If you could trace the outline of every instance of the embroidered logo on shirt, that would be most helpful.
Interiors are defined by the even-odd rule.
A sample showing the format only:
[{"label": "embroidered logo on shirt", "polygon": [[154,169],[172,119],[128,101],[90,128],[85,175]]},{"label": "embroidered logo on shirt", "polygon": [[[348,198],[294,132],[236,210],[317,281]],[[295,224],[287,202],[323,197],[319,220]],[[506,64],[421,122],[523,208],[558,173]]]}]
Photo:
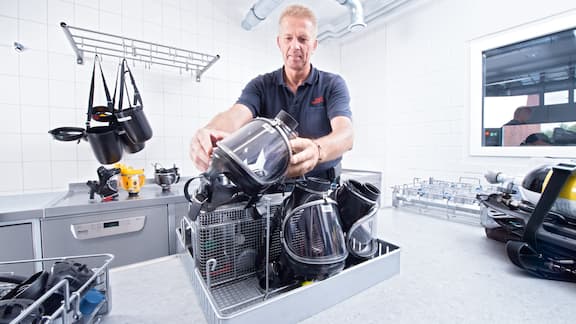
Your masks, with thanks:
[{"label": "embroidered logo on shirt", "polygon": [[321,97],[318,97],[312,100],[311,104],[313,105],[317,105],[324,102],[324,100],[323,96],[319,96]]}]

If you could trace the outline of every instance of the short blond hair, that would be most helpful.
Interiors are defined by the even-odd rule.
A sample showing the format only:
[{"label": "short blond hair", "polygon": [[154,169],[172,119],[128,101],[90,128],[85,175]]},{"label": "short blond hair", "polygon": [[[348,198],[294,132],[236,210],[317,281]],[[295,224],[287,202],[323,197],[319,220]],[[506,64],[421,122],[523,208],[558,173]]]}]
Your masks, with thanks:
[{"label": "short blond hair", "polygon": [[314,37],[316,37],[318,31],[317,24],[317,20],[315,15],[313,11],[307,7],[302,5],[297,4],[293,4],[285,8],[281,14],[279,20],[279,27],[285,17],[290,17],[305,18],[309,20],[313,25]]}]

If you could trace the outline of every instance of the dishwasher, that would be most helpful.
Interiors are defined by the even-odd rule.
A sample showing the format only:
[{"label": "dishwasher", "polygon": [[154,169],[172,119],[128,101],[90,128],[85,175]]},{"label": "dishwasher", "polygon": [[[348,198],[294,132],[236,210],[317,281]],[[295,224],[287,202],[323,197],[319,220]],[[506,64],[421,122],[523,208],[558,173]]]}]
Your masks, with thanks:
[{"label": "dishwasher", "polygon": [[[266,258],[274,258],[280,251],[280,233],[271,230],[270,222],[273,214],[282,202],[282,197],[275,195],[265,195],[261,200],[262,217],[255,219],[242,203],[222,206],[211,212],[202,213],[193,221],[186,216],[182,218],[180,226],[176,231],[178,242],[178,252],[194,288],[207,322],[212,323],[253,323],[258,322],[293,323],[309,317],[375,285],[399,273],[400,265],[400,247],[377,238],[377,252],[373,258],[347,268],[337,274],[320,281],[309,282],[304,285],[289,285],[281,287],[269,288],[267,283],[264,289],[260,285],[253,256],[264,249]],[[259,243],[262,237],[270,237],[264,247]],[[269,271],[266,267],[266,279]]]}]

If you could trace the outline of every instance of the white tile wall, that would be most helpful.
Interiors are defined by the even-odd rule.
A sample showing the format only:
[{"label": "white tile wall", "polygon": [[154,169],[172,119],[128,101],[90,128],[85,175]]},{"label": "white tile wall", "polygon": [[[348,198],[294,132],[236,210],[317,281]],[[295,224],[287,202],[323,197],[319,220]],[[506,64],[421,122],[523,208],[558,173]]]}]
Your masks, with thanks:
[{"label": "white tile wall", "polygon": [[19,134],[3,134],[2,147],[2,153],[0,156],[0,161],[5,163],[12,162],[22,162],[22,136]]},{"label": "white tile wall", "polygon": [[17,193],[23,191],[23,178],[22,174],[23,170],[21,161],[17,161],[15,162],[0,162],[0,167],[2,170],[6,170],[3,181],[0,181],[0,192],[7,193]]},{"label": "white tile wall", "polygon": [[16,18],[17,16],[18,18],[18,0],[7,0],[0,2],[0,12],[1,12],[3,16],[12,17]]},{"label": "white tile wall", "polygon": [[18,0],[19,8],[18,13],[20,19],[33,21],[45,24],[47,17],[47,0]]},{"label": "white tile wall", "polygon": [[[238,96],[245,82],[250,78],[278,67],[281,62],[276,55],[267,55],[257,49],[268,48],[275,35],[265,30],[247,33],[239,26],[242,16],[230,17],[229,5],[215,5],[208,1],[188,0],[184,1],[128,0],[2,0],[0,6],[0,105],[3,115],[0,131],[4,140],[0,144],[0,169],[9,170],[0,184],[0,195],[53,190],[65,190],[70,182],[82,182],[97,178],[96,171],[99,165],[88,142],[59,142],[52,139],[47,130],[64,126],[84,127],[85,116],[92,65],[92,55],[86,54],[84,65],[77,65],[75,55],[60,26],[62,20],[70,25],[222,56],[221,60],[204,74],[200,83],[188,73],[158,66],[146,67],[139,63],[129,62],[144,101],[144,109],[154,131],[154,137],[147,142],[144,151],[131,155],[125,154],[122,162],[144,169],[149,177],[153,175],[153,163],[159,162],[168,167],[176,164],[184,176],[197,174],[188,157],[188,144],[193,133],[218,111],[228,108]],[[104,57],[103,65],[108,84],[112,92],[118,60]],[[12,45],[17,40],[27,48],[21,53],[16,53]],[[227,45],[233,42],[243,46],[232,52]],[[96,89],[97,96],[102,96],[102,88]]]},{"label": "white tile wall", "polygon": [[[4,16],[0,16],[0,44],[11,47],[12,43],[17,40],[18,34],[18,20],[12,17]],[[4,4],[5,2],[1,2]]]},{"label": "white tile wall", "polygon": [[0,103],[11,104],[20,104],[19,89],[19,78],[16,76],[8,75],[4,75],[0,74],[0,89],[3,89],[0,92]]},{"label": "white tile wall", "polygon": [[25,162],[32,162],[49,161],[51,160],[50,143],[52,139],[44,133],[42,134],[22,134],[22,160]]},{"label": "white tile wall", "polygon": [[[18,28],[18,41],[23,44],[27,48],[37,50],[41,50],[45,51],[47,48],[47,27],[46,23],[39,23],[34,21],[30,21],[19,19]],[[24,55],[27,52],[23,52]]]},{"label": "white tile wall", "polygon": [[1,104],[2,110],[2,120],[3,122],[0,128],[0,133],[5,134],[19,134],[21,131],[21,125],[20,106],[18,105]]}]

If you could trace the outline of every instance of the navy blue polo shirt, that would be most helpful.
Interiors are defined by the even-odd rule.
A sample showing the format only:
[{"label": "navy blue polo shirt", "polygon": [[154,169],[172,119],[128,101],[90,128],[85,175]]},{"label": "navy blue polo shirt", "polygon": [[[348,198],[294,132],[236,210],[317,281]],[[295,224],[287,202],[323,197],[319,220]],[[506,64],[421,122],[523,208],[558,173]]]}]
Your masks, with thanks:
[{"label": "navy blue polo shirt", "polygon": [[[283,77],[283,68],[266,74],[260,75],[249,82],[243,90],[241,95],[236,103],[244,105],[250,109],[254,117],[274,118],[280,110],[284,110],[296,119],[299,124],[296,130],[299,136],[313,139],[328,135],[332,130],[330,123],[331,119],[338,116],[352,117],[350,106],[350,95],[344,80],[339,75],[318,70],[312,66],[310,75],[298,88],[295,95],[286,84]],[[311,176],[336,166],[342,158],[322,163],[307,175]]]}]

